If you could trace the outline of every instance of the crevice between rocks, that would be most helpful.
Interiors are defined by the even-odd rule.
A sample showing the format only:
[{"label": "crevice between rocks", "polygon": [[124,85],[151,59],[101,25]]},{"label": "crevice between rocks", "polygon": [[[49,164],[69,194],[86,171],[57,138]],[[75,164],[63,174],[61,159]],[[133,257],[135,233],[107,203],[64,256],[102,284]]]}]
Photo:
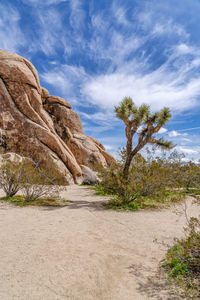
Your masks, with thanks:
[{"label": "crevice between rocks", "polygon": [[75,184],[77,184],[77,181],[75,176],[69,166],[67,166],[65,162],[63,160],[61,156],[53,150],[45,143],[42,141],[37,137],[37,139],[41,144],[45,146],[59,158],[57,159],[60,159],[62,161],[66,168],[72,176]]}]

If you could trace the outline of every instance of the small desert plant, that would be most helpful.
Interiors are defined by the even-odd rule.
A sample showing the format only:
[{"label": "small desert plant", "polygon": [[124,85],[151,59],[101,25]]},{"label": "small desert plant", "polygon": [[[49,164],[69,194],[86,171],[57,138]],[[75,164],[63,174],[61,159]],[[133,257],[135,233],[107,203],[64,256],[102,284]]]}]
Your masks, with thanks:
[{"label": "small desert plant", "polygon": [[32,201],[43,196],[50,197],[56,196],[57,197],[62,188],[61,185],[63,185],[63,179],[62,175],[58,173],[56,169],[52,165],[47,166],[36,163],[29,159],[24,158],[22,162],[18,162],[7,160],[1,161],[0,172],[0,184],[2,188],[6,194],[6,197],[12,197],[21,190],[24,197],[26,201]]},{"label": "small desert plant", "polygon": [[34,164],[26,163],[24,166],[25,171],[23,176],[22,189],[22,193],[26,201],[29,202],[42,197],[58,197],[60,191],[61,191],[62,187],[57,184],[62,184],[62,176],[52,167],[44,167],[38,166]]},{"label": "small desert plant", "polygon": [[18,163],[6,160],[2,162],[0,168],[0,184],[2,188],[6,194],[7,197],[11,197],[13,196],[21,189],[22,185],[22,179],[24,175],[24,167],[23,163]]},{"label": "small desert plant", "polygon": [[196,218],[190,218],[188,225],[185,229],[186,233],[186,238],[176,239],[176,243],[173,247],[168,250],[166,257],[162,265],[167,271],[170,280],[175,280],[178,284],[184,288],[187,294],[189,299],[199,299],[200,295],[200,219]]}]

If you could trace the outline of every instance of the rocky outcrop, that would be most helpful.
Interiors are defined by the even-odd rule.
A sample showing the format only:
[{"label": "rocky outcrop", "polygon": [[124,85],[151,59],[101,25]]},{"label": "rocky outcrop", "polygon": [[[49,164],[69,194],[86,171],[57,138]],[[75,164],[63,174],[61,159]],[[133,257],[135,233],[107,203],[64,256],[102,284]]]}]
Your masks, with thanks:
[{"label": "rocky outcrop", "polygon": [[19,164],[27,160],[27,158],[21,156],[15,153],[8,153],[10,152],[4,154],[0,154],[0,166],[1,166],[3,162],[8,161],[10,161],[14,163]]},{"label": "rocky outcrop", "polygon": [[72,152],[76,159],[79,165],[85,165],[91,167],[96,163],[106,167],[113,159],[111,155],[106,152],[102,144],[95,139],[85,135],[83,129],[80,118],[77,113],[64,106],[59,103],[55,103],[49,102],[48,97],[44,106],[46,110],[52,118],[56,132],[65,143]]},{"label": "rocky outcrop", "polygon": [[71,105],[65,100],[56,96],[50,96],[48,91],[40,86],[39,78],[36,70],[32,64],[24,58],[15,54],[0,50],[0,128],[7,140],[4,146],[5,151],[15,152],[35,159],[39,158],[47,164],[53,164],[63,176],[67,184],[73,183],[82,182],[83,178],[83,165],[92,168],[93,164],[97,163],[103,166],[111,164],[114,160],[112,156],[106,152],[103,146],[96,140],[85,135],[83,129],[80,119],[77,113],[71,110]]}]

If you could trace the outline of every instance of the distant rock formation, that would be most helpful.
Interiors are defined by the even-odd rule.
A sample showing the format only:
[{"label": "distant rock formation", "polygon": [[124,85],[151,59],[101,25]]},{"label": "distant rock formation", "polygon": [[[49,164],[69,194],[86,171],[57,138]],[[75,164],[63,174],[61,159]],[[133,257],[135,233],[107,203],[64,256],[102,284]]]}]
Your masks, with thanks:
[{"label": "distant rock formation", "polygon": [[[65,100],[56,96],[50,96],[48,91],[40,86],[39,78],[36,70],[32,64],[26,59],[16,54],[10,53],[0,49],[0,118],[1,140],[4,144],[5,152],[12,152],[31,157],[33,160],[39,157],[47,164],[54,164],[60,173],[63,174],[66,184],[77,183],[81,183],[85,174],[85,166],[91,168],[96,163],[106,167],[112,163],[114,159],[96,139],[85,135],[83,129],[81,121],[77,113],[71,110],[71,105]],[[4,140],[6,135],[8,143]]]}]

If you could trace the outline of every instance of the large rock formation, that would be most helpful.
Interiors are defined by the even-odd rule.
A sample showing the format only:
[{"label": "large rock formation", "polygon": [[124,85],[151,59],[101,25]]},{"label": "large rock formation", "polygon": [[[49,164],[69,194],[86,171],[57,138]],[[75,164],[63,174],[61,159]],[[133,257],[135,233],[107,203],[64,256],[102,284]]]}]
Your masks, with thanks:
[{"label": "large rock formation", "polygon": [[18,153],[36,159],[39,157],[46,163],[51,163],[55,165],[60,173],[62,173],[67,184],[73,183],[82,182],[84,166],[92,168],[93,164],[97,163],[103,166],[111,164],[114,160],[112,156],[106,152],[104,147],[95,139],[85,135],[83,129],[80,118],[77,113],[71,110],[71,105],[65,100],[56,96],[50,96],[48,91],[40,86],[39,78],[36,69],[28,60],[18,55],[0,49],[0,137],[4,144],[5,151]]}]

